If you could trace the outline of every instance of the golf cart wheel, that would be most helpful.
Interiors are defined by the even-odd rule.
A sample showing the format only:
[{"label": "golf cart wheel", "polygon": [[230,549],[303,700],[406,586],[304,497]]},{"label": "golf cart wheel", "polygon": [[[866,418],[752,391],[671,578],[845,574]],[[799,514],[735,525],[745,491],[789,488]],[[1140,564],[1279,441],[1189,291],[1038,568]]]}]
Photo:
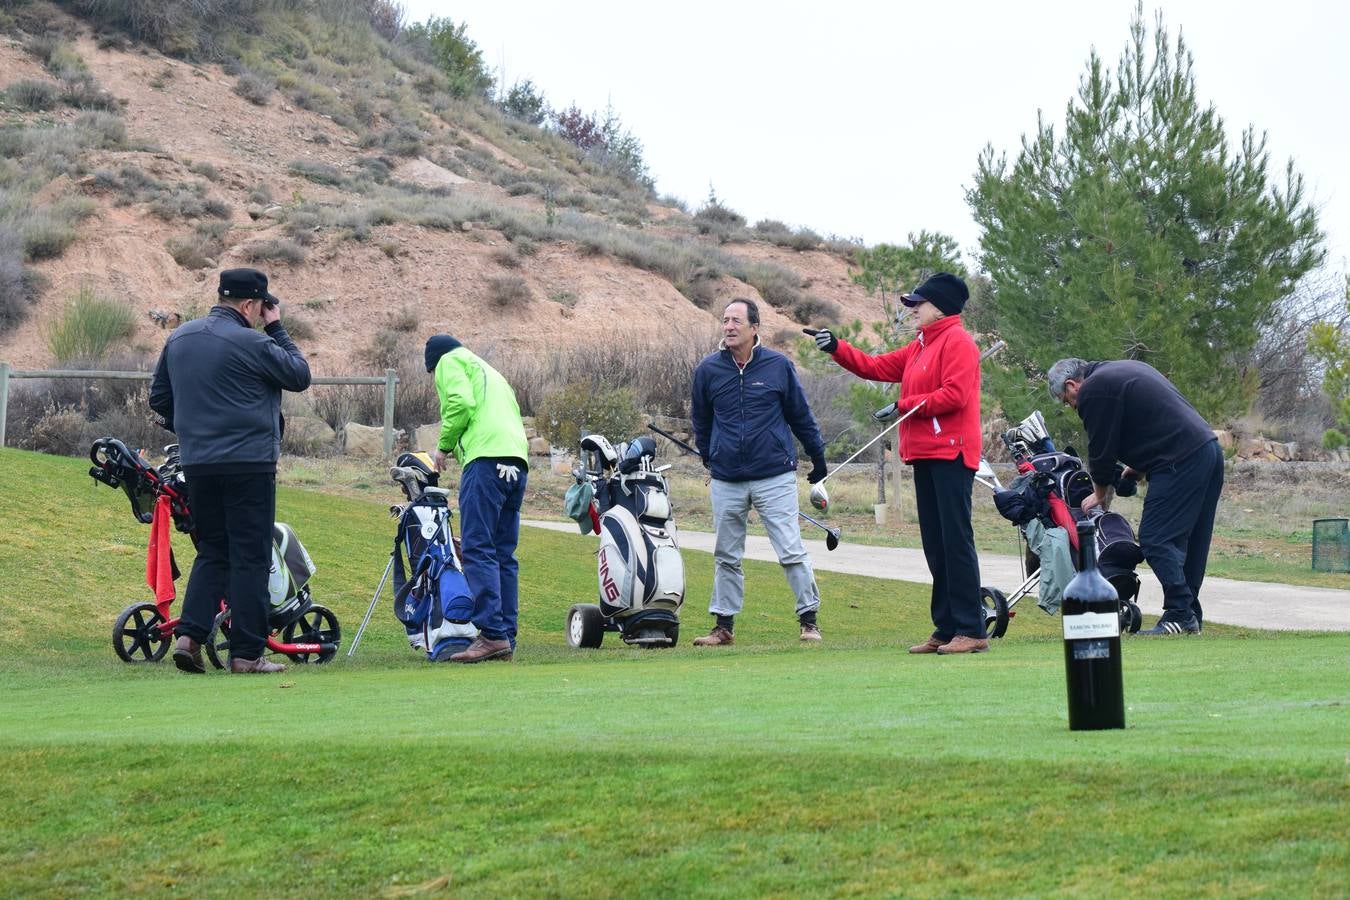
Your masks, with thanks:
[{"label": "golf cart wheel", "polygon": [[603,616],[598,606],[591,604],[576,604],[569,609],[566,626],[566,633],[569,646],[576,648],[600,648],[604,635],[604,625]]},{"label": "golf cart wheel", "polygon": [[315,653],[303,653],[287,654],[288,658],[297,663],[312,663],[321,664],[330,661],[336,654],[336,647],[340,640],[340,626],[334,613],[326,607],[315,603],[297,620],[285,626],[282,633],[283,643],[311,643],[332,644],[334,649]]},{"label": "golf cart wheel", "polygon": [[143,602],[126,607],[118,616],[114,624],[112,634],[113,647],[118,657],[125,662],[134,664],[161,661],[169,648],[169,637],[160,630],[164,620],[155,604]]},{"label": "golf cart wheel", "polygon": [[1142,624],[1142,613],[1137,604],[1132,601],[1125,601],[1121,607],[1121,630],[1130,634],[1137,634]]},{"label": "golf cart wheel", "polygon": [[216,617],[205,641],[203,649],[215,669],[226,669],[230,644],[230,614],[228,609],[223,609]]},{"label": "golf cart wheel", "polygon": [[1002,638],[1006,631],[1009,620],[1009,610],[1005,595],[997,589],[988,587],[981,587],[981,600],[984,611],[986,628],[988,638],[993,639]]}]

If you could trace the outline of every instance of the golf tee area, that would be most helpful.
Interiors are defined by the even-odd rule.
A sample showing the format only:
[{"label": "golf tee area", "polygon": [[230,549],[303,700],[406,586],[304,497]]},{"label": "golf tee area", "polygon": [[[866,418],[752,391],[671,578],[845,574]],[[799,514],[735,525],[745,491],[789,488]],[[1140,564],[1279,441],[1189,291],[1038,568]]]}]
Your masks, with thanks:
[{"label": "golf tee area", "polygon": [[[929,636],[928,586],[820,571],[822,644],[800,643],[791,595],[777,564],[746,562],[746,606],[730,648],[693,648],[691,639],[707,630],[712,557],[685,549],[686,598],[678,647],[644,652],[608,636],[599,650],[569,649],[562,627],[569,606],[596,598],[595,538],[531,527],[521,530],[521,630],[514,662],[435,666],[410,649],[385,592],[355,656],[345,655],[392,549],[388,503],[290,488],[278,491],[277,517],[294,527],[317,566],[312,592],[342,623],[342,647],[334,660],[269,677],[187,676],[165,661],[129,666],[112,652],[111,624],[123,606],[151,598],[145,584],[147,529],[130,518],[125,498],[90,480],[87,461],[0,449],[0,517],[0,808],[0,896],[837,896],[1345,896],[1350,879],[1347,761],[1350,757],[1350,633],[1270,632],[1208,623],[1199,637],[1123,640],[1126,729],[1100,732],[1068,731],[1061,622],[1028,605],[991,652],[956,657],[910,656],[904,648]],[[193,556],[186,535],[172,535],[178,565],[186,572]]]}]

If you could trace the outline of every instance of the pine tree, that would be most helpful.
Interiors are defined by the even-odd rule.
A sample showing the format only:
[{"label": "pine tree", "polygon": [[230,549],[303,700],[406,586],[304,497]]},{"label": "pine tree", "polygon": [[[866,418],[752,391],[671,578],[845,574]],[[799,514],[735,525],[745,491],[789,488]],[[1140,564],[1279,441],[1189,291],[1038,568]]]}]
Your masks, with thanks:
[{"label": "pine tree", "polygon": [[1143,359],[1167,375],[1204,416],[1214,420],[1246,410],[1256,386],[1255,372],[1243,370],[1263,318],[1325,255],[1314,209],[1305,201],[1302,177],[1288,163],[1280,186],[1271,182],[1265,136],[1248,127],[1236,149],[1230,147],[1218,112],[1198,100],[1191,54],[1180,36],[1171,44],[1159,14],[1151,40],[1139,5],[1131,25],[1131,36],[1113,78],[1093,50],[1076,99],[1068,104],[1062,137],[1041,117],[1013,165],[988,146],[979,159],[976,184],[967,197],[981,229],[981,261],[993,285],[986,302],[988,319],[1011,347],[1002,360],[1019,378],[1001,380],[999,399],[1011,419],[1047,403],[1043,383],[1034,379],[1060,357]]}]

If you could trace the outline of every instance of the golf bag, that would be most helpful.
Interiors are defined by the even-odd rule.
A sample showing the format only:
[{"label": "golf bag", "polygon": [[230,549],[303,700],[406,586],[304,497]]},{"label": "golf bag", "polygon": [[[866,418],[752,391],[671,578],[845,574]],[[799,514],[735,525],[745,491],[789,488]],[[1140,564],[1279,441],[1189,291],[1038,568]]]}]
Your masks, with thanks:
[{"label": "golf bag", "polygon": [[446,490],[438,487],[424,487],[417,498],[405,505],[400,515],[393,550],[394,613],[405,626],[411,643],[424,649],[429,660],[438,661],[467,648],[479,632],[471,623],[473,601],[453,538]]},{"label": "golf bag", "polygon": [[[982,588],[987,628],[992,637],[1002,637],[1017,601],[1036,590],[1039,605],[1049,613],[1057,610],[1072,570],[1062,562],[1064,550],[1058,549],[1055,556],[1061,563],[1041,569],[1041,559],[1032,551],[1027,528],[1035,520],[1047,530],[1037,537],[1055,534],[1070,547],[1069,564],[1077,568],[1077,523],[1090,515],[1097,527],[1096,545],[1099,570],[1115,589],[1122,605],[1122,631],[1137,632],[1142,618],[1136,602],[1141,584],[1135,570],[1144,557],[1129,523],[1121,514],[1095,510],[1089,515],[1081,512],[1081,502],[1094,491],[1092,479],[1072,447],[1059,452],[1048,434],[1041,413],[1037,410],[1002,436],[1020,472],[1007,489],[995,490],[994,502],[1002,517],[1018,526],[1023,542],[1027,542],[1025,583],[1007,595],[993,588]],[[1117,466],[1116,480],[1118,493],[1127,497],[1135,492],[1134,480],[1122,477],[1123,467]]]},{"label": "golf bag", "polygon": [[597,550],[598,606],[579,604],[569,612],[568,641],[576,647],[599,647],[605,630],[618,631],[624,642],[649,647],[671,647],[678,642],[679,613],[684,596],[684,572],[666,479],[652,464],[656,450],[654,441],[644,435],[615,449],[603,436],[591,435],[582,440],[582,450],[592,463],[585,472],[574,472],[578,485],[589,484],[594,490],[593,508],[598,517],[600,542]]}]

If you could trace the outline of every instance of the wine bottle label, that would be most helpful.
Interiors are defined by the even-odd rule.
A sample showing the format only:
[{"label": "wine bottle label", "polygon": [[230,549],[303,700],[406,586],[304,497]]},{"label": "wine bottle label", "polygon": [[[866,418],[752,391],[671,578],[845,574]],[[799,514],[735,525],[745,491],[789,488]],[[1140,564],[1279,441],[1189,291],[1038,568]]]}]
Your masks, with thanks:
[{"label": "wine bottle label", "polygon": [[1067,615],[1062,618],[1064,639],[1069,640],[1118,637],[1120,633],[1119,615],[1112,613],[1089,613]]}]

